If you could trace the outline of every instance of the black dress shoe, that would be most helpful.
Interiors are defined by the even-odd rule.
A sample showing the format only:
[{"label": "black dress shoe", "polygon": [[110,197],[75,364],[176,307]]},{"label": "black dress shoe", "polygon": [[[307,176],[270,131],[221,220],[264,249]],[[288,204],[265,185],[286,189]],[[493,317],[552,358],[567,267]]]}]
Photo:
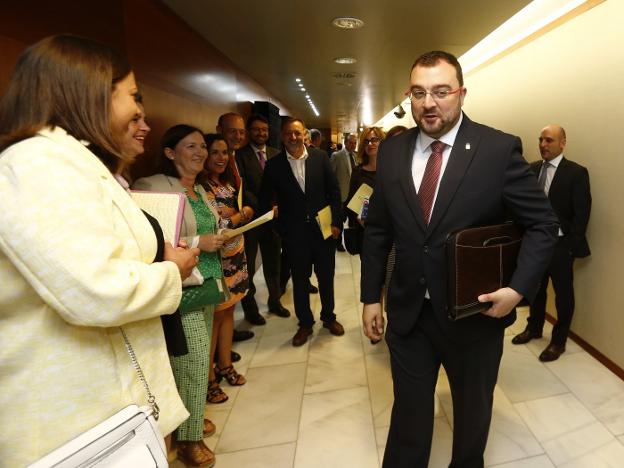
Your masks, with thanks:
[{"label": "black dress shoe", "polygon": [[256,311],[257,312],[253,313],[244,312],[244,316],[246,321],[253,325],[258,325],[258,326],[267,324],[265,319],[260,313]]},{"label": "black dress shoe", "polygon": [[512,343],[515,344],[523,344],[527,343],[533,339],[542,337],[542,333],[541,332],[539,333],[531,331],[527,328],[521,333],[517,335],[512,339]]},{"label": "black dress shoe", "polygon": [[309,284],[309,293],[312,294],[317,294],[319,292],[318,288],[310,283]]},{"label": "black dress shoe", "polygon": [[268,312],[284,318],[290,317],[291,314],[290,311],[278,303],[278,304],[275,305],[271,307],[269,307]]},{"label": "black dress shoe", "polygon": [[239,342],[248,340],[253,338],[255,334],[251,331],[245,330],[234,330],[233,333],[233,341],[235,342]]},{"label": "black dress shoe", "polygon": [[543,362],[549,362],[557,360],[565,351],[565,346],[560,345],[556,345],[551,343],[539,356],[539,360]]},{"label": "black dress shoe", "polygon": [[312,328],[299,327],[298,331],[297,331],[292,340],[292,345],[295,347],[299,347],[305,344],[308,338],[313,332]]}]

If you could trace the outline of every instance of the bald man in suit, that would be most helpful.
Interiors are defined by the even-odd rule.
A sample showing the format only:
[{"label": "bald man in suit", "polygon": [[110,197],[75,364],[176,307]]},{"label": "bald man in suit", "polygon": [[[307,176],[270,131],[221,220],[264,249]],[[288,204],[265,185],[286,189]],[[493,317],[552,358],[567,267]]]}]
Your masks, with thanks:
[{"label": "bald man in suit", "polygon": [[539,139],[539,149],[543,161],[534,162],[531,166],[542,188],[548,197],[559,220],[560,226],[558,240],[555,252],[542,281],[535,299],[531,305],[526,329],[512,339],[513,344],[524,344],[535,338],[541,337],[544,324],[548,281],[551,280],[555,294],[555,303],[557,311],[557,321],[553,328],[551,341],[546,349],[540,354],[539,359],[544,362],[555,361],[564,351],[574,311],[573,265],[575,258],[582,258],[590,255],[586,232],[591,210],[591,198],[589,176],[586,168],[564,157],[563,153],[566,143],[566,132],[560,125],[552,124],[542,128]]}]

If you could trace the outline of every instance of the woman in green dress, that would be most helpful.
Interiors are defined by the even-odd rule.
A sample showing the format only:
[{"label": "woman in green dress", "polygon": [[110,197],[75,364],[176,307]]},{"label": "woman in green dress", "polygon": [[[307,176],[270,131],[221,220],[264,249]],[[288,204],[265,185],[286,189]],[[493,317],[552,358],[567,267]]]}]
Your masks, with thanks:
[{"label": "woman in green dress", "polygon": [[180,237],[193,247],[199,247],[201,251],[197,268],[203,279],[203,284],[184,287],[180,310],[189,353],[184,356],[172,357],[171,362],[180,395],[191,416],[177,429],[178,455],[185,463],[195,466],[213,466],[216,457],[203,442],[202,438],[214,431],[214,425],[204,418],[204,413],[207,391],[214,305],[222,302],[227,296],[221,285],[223,275],[219,251],[225,239],[223,235],[217,234],[220,216],[210,205],[205,191],[201,184],[205,176],[204,168],[207,152],[202,132],[197,128],[186,125],[177,125],[167,130],[162,139],[161,174],[137,180],[132,188],[142,190],[185,193],[187,202]]}]

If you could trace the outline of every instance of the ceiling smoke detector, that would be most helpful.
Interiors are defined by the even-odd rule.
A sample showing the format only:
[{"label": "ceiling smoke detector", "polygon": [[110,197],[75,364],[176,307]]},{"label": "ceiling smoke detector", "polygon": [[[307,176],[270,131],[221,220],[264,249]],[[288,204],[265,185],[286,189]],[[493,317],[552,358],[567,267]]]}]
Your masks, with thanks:
[{"label": "ceiling smoke detector", "polygon": [[353,17],[337,17],[332,20],[332,25],[340,29],[358,29],[363,27],[364,23],[361,19]]}]

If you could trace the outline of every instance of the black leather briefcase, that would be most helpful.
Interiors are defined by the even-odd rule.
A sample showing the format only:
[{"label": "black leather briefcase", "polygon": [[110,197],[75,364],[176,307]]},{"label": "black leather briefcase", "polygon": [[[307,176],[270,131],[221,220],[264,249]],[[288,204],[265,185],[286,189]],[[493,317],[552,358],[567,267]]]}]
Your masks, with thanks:
[{"label": "black leather briefcase", "polygon": [[516,262],[522,239],[522,231],[512,223],[503,224],[463,229],[453,233],[447,238],[446,246],[448,275],[448,315],[451,320],[456,320],[486,311],[492,303],[482,303],[477,300],[478,295],[495,291],[508,285],[516,266]]}]

